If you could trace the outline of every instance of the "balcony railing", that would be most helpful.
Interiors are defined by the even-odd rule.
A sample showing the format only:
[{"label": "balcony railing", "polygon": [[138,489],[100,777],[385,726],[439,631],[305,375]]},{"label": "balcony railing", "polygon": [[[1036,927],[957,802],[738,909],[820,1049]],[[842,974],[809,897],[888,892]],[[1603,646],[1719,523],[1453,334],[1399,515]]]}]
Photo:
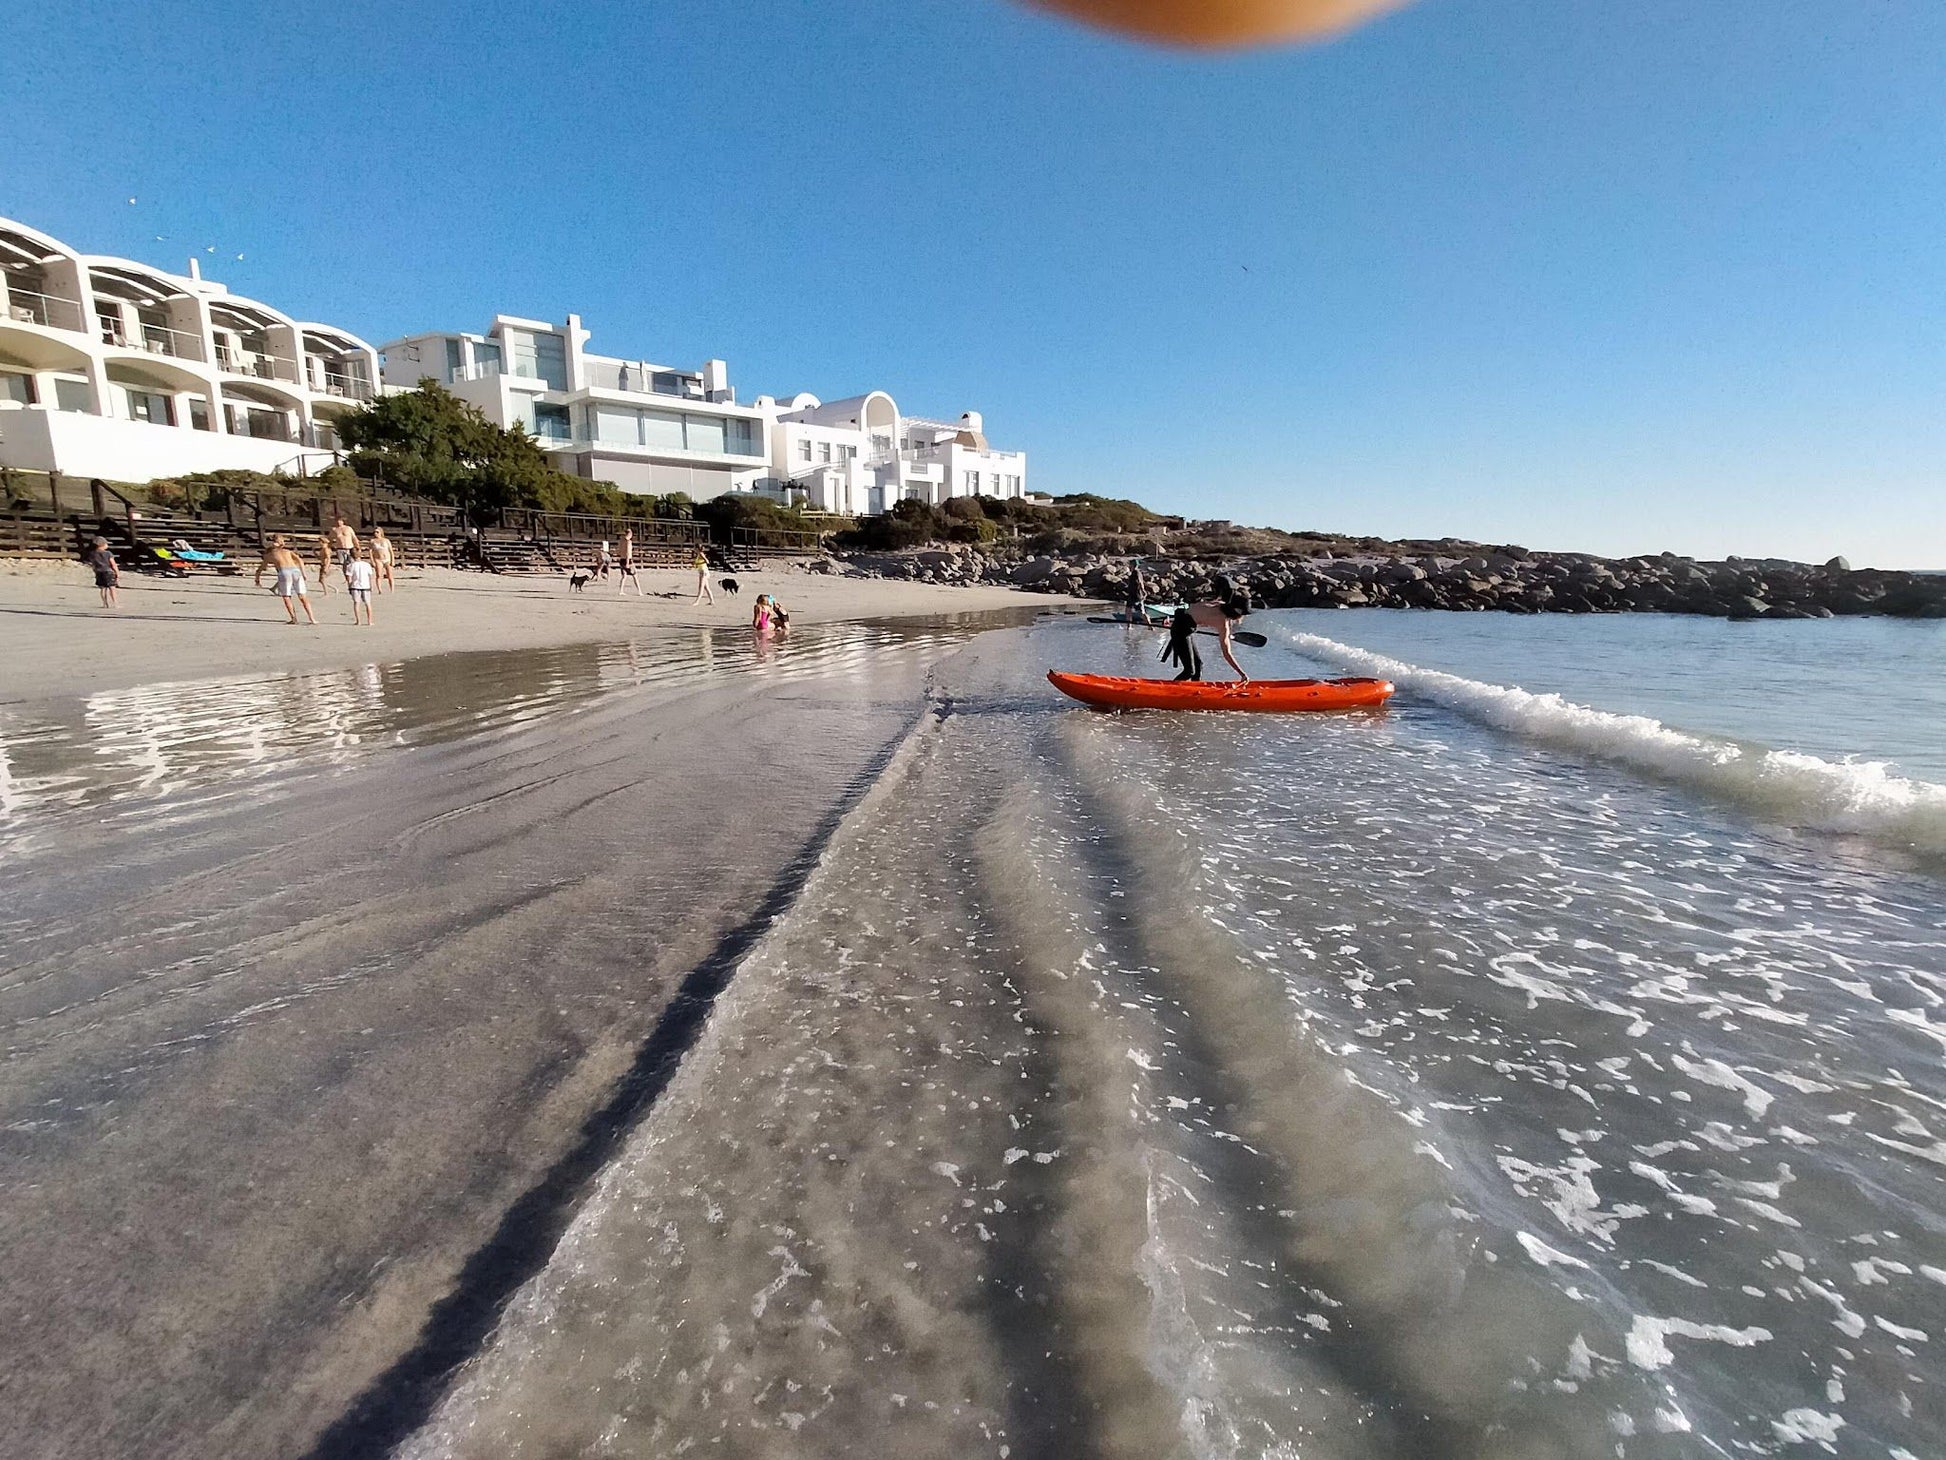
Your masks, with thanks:
[{"label": "balcony railing", "polygon": [[141,326],[139,339],[130,338],[126,331],[116,323],[109,321],[102,324],[100,332],[103,342],[112,346],[201,362],[204,357],[201,340],[195,335],[161,326],[145,323]]},{"label": "balcony railing", "polygon": [[584,381],[588,388],[699,401],[707,399],[702,379],[697,376],[630,363],[592,359],[584,361]]},{"label": "balcony railing", "polygon": [[290,361],[276,357],[245,352],[241,353],[219,349],[217,362],[220,369],[226,373],[257,378],[278,380],[294,384],[298,382],[295,366]]},{"label": "balcony railing", "polygon": [[503,373],[502,361],[497,360],[483,360],[470,365],[462,365],[453,369],[451,378],[453,382],[471,381],[497,376]]},{"label": "balcony railing", "polygon": [[372,387],[364,378],[326,371],[323,375],[322,393],[338,397],[360,401],[370,401],[373,397]]},{"label": "balcony railing", "polygon": [[6,292],[8,318],[16,322],[37,324],[44,327],[85,333],[84,315],[77,301],[9,287]]}]

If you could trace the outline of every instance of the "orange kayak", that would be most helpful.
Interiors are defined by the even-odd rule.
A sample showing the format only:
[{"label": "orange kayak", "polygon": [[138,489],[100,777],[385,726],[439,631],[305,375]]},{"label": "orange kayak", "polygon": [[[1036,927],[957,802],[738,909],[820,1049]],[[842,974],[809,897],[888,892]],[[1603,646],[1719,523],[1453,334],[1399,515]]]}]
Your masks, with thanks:
[{"label": "orange kayak", "polygon": [[1382,706],[1395,690],[1389,681],[1366,678],[1229,681],[1180,681],[1161,679],[1112,677],[1048,671],[1047,679],[1059,690],[1077,700],[1101,708],[1121,708],[1277,712],[1334,710]]}]

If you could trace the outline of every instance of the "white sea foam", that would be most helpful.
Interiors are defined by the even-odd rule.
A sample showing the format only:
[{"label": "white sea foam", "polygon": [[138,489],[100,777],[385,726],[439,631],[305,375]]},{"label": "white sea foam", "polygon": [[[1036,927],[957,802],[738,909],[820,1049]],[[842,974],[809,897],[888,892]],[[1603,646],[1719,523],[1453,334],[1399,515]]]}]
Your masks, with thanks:
[{"label": "white sea foam", "polygon": [[1524,739],[1605,759],[1742,804],[1785,824],[1860,835],[1934,856],[1946,856],[1946,785],[1902,777],[1879,761],[1832,761],[1801,752],[1740,744],[1676,730],[1650,717],[1598,710],[1555,695],[1496,685],[1422,667],[1314,634],[1294,632],[1287,639],[1302,652],[1366,674],[1387,678],[1400,688]]}]

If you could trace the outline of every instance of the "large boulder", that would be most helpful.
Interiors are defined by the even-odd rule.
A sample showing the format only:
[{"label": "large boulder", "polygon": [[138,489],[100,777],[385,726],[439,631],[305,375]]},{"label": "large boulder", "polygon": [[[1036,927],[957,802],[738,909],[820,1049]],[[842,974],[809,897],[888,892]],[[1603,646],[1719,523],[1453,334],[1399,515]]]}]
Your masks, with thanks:
[{"label": "large boulder", "polygon": [[1011,576],[1013,583],[1020,586],[1031,586],[1042,583],[1056,570],[1057,564],[1055,559],[1046,555],[1027,560],[1015,568]]}]

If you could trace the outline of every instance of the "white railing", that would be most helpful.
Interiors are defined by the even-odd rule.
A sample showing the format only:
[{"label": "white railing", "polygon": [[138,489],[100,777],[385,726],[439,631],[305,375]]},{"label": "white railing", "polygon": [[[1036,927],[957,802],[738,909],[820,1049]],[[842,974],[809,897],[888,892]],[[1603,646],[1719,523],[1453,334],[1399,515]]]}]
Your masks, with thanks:
[{"label": "white railing", "polygon": [[584,363],[584,378],[587,388],[698,401],[705,401],[706,395],[701,378],[674,371],[642,366],[632,362],[613,362],[587,359]]},{"label": "white railing", "polygon": [[469,365],[463,365],[453,369],[451,379],[455,383],[489,378],[503,373],[502,361],[496,360],[481,360]]},{"label": "white railing", "polygon": [[8,318],[13,321],[78,332],[85,332],[83,312],[77,301],[10,287],[6,292]]},{"label": "white railing", "polygon": [[248,352],[240,353],[218,349],[218,368],[226,373],[297,383],[297,372],[292,362],[281,358]]},{"label": "white railing", "polygon": [[322,393],[339,397],[361,401],[369,401],[374,397],[370,384],[362,378],[326,371],[323,376]]},{"label": "white railing", "polygon": [[103,321],[100,332],[103,342],[111,346],[200,362],[204,358],[201,340],[195,335],[162,326],[144,323],[140,326],[139,338],[133,340],[117,322]]}]

